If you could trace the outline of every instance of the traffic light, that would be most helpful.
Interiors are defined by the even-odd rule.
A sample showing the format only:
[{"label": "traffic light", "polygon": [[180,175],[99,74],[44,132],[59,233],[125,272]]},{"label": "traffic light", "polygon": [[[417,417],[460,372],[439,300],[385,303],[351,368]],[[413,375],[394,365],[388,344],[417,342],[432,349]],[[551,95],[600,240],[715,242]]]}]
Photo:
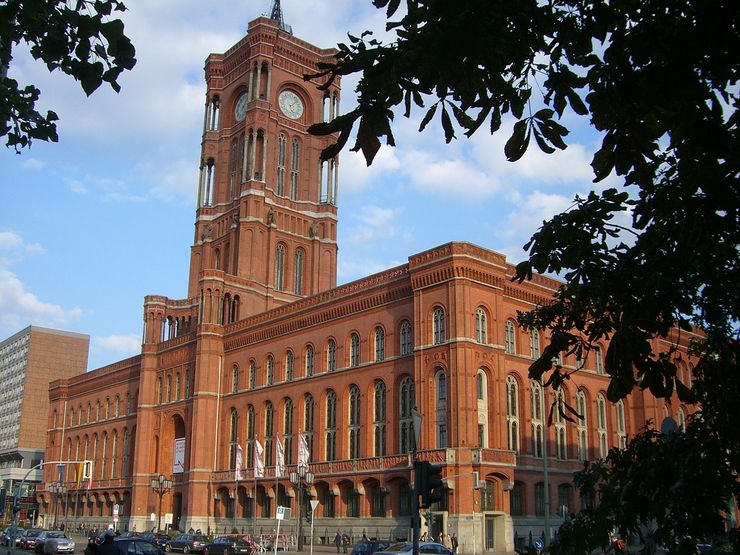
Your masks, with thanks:
[{"label": "traffic light", "polygon": [[4,488],[0,489],[0,516],[4,516],[5,514],[6,502],[6,490],[7,489]]},{"label": "traffic light", "polygon": [[442,477],[443,465],[439,464],[432,464],[427,461],[418,461],[414,463],[414,493],[421,497],[419,504],[419,508],[430,508],[432,504],[442,501],[444,494],[444,485]]}]

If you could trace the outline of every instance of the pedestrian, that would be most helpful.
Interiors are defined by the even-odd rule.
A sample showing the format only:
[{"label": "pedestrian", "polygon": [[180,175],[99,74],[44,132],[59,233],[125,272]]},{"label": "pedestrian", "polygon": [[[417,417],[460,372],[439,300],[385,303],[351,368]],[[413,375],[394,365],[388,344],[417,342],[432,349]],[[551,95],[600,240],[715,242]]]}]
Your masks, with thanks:
[{"label": "pedestrian", "polygon": [[453,555],[457,555],[458,545],[459,545],[458,540],[456,533],[452,533],[450,540],[451,540],[451,548],[453,552]]},{"label": "pedestrian", "polygon": [[449,549],[453,548],[452,547],[451,540],[451,536],[448,534],[443,533],[441,536],[442,541],[440,542]]},{"label": "pedestrian", "polygon": [[334,539],[334,543],[336,547],[336,552],[339,553],[340,551],[340,546],[342,542],[342,538],[338,530],[337,532]]},{"label": "pedestrian", "polygon": [[348,548],[350,541],[350,537],[345,532],[342,537],[343,553],[347,553],[348,552]]}]

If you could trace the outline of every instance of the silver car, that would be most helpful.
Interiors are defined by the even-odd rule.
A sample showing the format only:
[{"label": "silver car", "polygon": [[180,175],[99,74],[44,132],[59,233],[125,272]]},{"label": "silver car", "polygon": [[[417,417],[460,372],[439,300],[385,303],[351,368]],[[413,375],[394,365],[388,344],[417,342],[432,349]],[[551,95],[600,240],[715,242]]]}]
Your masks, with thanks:
[{"label": "silver car", "polygon": [[65,553],[69,554],[73,554],[75,549],[75,542],[61,532],[53,532],[42,532],[39,537],[45,534],[43,545],[43,551],[44,555],[52,555]]},{"label": "silver car", "polygon": [[[411,555],[413,547],[413,542],[401,542],[392,545],[380,551],[377,551],[375,555]],[[450,549],[441,544],[433,542],[419,542],[419,553],[442,555],[453,555]]]}]

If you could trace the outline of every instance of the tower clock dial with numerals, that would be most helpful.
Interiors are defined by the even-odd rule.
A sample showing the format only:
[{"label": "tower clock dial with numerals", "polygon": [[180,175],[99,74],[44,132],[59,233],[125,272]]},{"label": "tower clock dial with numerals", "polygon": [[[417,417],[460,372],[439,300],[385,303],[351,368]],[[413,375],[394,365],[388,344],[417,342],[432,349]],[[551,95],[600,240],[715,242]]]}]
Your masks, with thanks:
[{"label": "tower clock dial with numerals", "polygon": [[304,109],[302,101],[298,95],[292,91],[288,90],[281,92],[278,99],[279,106],[283,114],[292,119],[299,119],[303,113]]}]

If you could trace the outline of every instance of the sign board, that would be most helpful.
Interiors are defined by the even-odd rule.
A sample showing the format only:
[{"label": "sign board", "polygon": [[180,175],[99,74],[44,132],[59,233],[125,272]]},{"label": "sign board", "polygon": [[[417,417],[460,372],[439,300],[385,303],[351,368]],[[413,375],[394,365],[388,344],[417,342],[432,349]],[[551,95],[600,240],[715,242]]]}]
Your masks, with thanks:
[{"label": "sign board", "polygon": [[150,516],[149,520],[152,521],[152,522],[157,520],[156,514],[153,511],[150,515]]},{"label": "sign board", "polygon": [[313,499],[310,500],[311,512],[313,513],[317,507],[320,501]]},{"label": "sign board", "polygon": [[276,519],[279,520],[284,520],[285,514],[285,507],[281,506],[278,506],[276,512]]},{"label": "sign board", "polygon": [[119,508],[120,510],[119,504],[114,504],[113,507],[113,516],[115,517],[119,516]]},{"label": "sign board", "polygon": [[537,538],[534,542],[534,546],[537,551],[541,551],[544,547],[544,542],[542,538]]},{"label": "sign board", "polygon": [[173,522],[173,513],[165,513],[164,517],[163,519],[165,524],[167,524],[171,525]]},{"label": "sign board", "polygon": [[172,469],[173,474],[180,474],[184,473],[185,445],[185,437],[181,438],[176,438],[174,442],[173,471]]}]

